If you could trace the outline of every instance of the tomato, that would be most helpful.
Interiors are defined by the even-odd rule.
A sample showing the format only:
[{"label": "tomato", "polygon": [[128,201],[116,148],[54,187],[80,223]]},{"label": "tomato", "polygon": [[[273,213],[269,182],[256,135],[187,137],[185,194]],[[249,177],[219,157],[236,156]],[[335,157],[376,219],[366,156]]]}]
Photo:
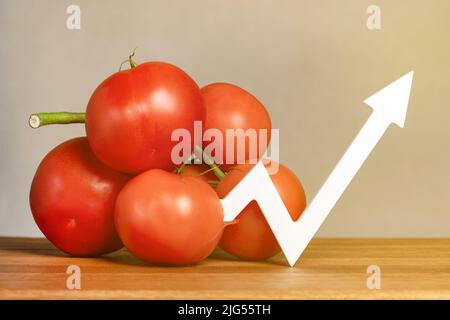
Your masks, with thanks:
[{"label": "tomato", "polygon": [[[271,257],[280,252],[280,247],[265,218],[257,203],[253,200],[239,215],[236,219],[237,223],[226,226],[221,240],[219,246],[229,253],[243,259],[250,260],[262,260]],[[306,206],[306,197],[301,183],[292,171],[279,163],[279,170],[274,174],[270,176],[288,211],[291,217],[294,221],[298,219]],[[225,178],[217,185],[216,191],[221,198],[225,197],[234,187],[251,169],[253,165],[246,164],[238,166],[227,174]],[[265,165],[270,167],[270,161]]]},{"label": "tomato", "polygon": [[129,178],[125,175],[112,170],[97,160],[89,147],[87,139],[83,137],[70,140],[59,145],[49,152],[39,165],[31,186],[30,197],[30,206],[36,223],[45,236],[59,249],[69,254],[77,256],[95,256],[105,254],[117,250],[123,246],[115,230],[114,221],[114,206],[117,195]]},{"label": "tomato", "polygon": [[[256,158],[260,158],[265,151],[270,141],[271,135],[271,120],[267,111],[260,101],[251,94],[243,89],[235,85],[226,83],[214,83],[208,85],[201,89],[206,109],[206,118],[203,129],[204,132],[209,129],[219,129],[223,137],[222,152],[212,153],[211,155],[217,164],[222,164],[221,168],[225,170],[231,166],[238,163],[248,163],[249,158],[255,158],[250,156],[250,150],[254,147]],[[256,146],[251,146],[248,139],[245,140],[245,154],[241,154],[238,159],[238,139],[235,135],[232,139],[227,139],[226,129],[242,129],[244,130],[253,129],[257,130],[256,141]],[[261,149],[259,133],[262,133],[266,141]],[[227,161],[227,154],[232,157],[231,161]],[[205,141],[204,148],[210,142]],[[231,146],[227,151],[227,145]],[[266,130],[266,132],[260,131],[262,129]]]},{"label": "tomato", "polygon": [[206,183],[197,178],[170,173],[159,169],[153,169],[134,177],[122,190],[117,199],[115,211],[115,224],[121,239],[128,250],[142,260],[150,263],[168,265],[184,265],[197,263],[208,256],[216,246],[221,236],[224,224],[223,220],[224,214],[219,198],[213,189]]},{"label": "tomato", "polygon": [[[147,62],[130,69],[118,72],[109,77],[98,86],[91,97],[86,110],[86,130],[90,146],[98,158],[107,165],[117,170],[128,173],[139,173],[154,168],[170,170],[176,168],[171,159],[171,150],[179,141],[171,141],[171,134],[176,129],[187,129],[193,137],[194,131],[194,121],[203,121],[205,116],[205,108],[199,87],[186,73],[177,67],[167,63],[159,62]],[[191,154],[183,155],[187,159]]]},{"label": "tomato", "polygon": [[185,166],[181,174],[184,176],[187,176],[196,177],[202,180],[207,183],[214,182],[218,181],[218,179],[208,165],[202,164],[191,164]]}]

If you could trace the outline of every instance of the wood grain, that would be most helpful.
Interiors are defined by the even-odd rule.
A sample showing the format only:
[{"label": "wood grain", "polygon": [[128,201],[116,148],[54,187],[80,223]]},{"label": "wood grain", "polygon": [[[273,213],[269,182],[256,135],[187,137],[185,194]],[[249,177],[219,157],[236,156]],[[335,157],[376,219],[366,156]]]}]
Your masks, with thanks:
[{"label": "wood grain", "polygon": [[[210,258],[195,266],[171,268],[146,265],[129,254],[125,249],[101,258],[72,258],[60,252],[44,239],[10,238],[0,238],[0,299],[211,299],[413,299],[450,299],[450,239],[314,239],[294,268],[288,267],[282,255],[265,262],[251,262],[239,261],[217,249]],[[81,290],[70,290],[66,288],[66,270],[69,265],[78,265],[81,269]],[[366,287],[368,265],[378,265],[381,269],[381,290],[371,290]]]}]

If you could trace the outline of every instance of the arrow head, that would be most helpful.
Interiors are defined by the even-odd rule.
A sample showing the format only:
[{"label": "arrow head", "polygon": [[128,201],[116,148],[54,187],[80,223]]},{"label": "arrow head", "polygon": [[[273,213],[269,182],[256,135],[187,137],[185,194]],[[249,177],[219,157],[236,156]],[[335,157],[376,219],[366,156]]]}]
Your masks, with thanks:
[{"label": "arrow head", "polygon": [[374,112],[376,112],[390,123],[394,123],[403,128],[405,121],[412,83],[414,71],[411,71],[374,94],[364,101],[366,104],[373,108]]}]

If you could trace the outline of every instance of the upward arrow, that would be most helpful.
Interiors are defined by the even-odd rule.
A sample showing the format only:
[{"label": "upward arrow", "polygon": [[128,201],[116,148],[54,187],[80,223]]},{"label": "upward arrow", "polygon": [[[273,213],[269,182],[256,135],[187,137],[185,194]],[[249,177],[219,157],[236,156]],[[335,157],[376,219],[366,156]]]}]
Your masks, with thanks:
[{"label": "upward arrow", "polygon": [[364,102],[373,108],[374,112],[378,112],[384,118],[387,123],[394,123],[403,128],[406,116],[409,99],[413,77],[413,71],[411,71],[405,75],[366,99]]},{"label": "upward arrow", "polygon": [[250,201],[255,199],[258,203],[290,265],[293,266],[328,215],[362,165],[392,122],[401,127],[404,125],[413,77],[413,70],[402,77],[365,100],[366,104],[373,108],[373,112],[313,200],[298,220],[294,222],[291,218],[268,174],[262,162],[258,163],[222,201],[225,214],[225,221],[232,221]]}]

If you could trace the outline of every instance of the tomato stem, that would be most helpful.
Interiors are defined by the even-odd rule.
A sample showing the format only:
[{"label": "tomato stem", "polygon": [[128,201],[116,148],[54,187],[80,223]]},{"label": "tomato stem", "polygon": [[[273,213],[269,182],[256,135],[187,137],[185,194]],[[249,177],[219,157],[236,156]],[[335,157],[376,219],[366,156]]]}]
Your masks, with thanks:
[{"label": "tomato stem", "polygon": [[45,125],[54,124],[62,124],[81,123],[85,123],[85,113],[65,112],[53,112],[49,113],[37,113],[30,115],[29,119],[29,123],[30,127],[35,129]]},{"label": "tomato stem", "polygon": [[192,162],[195,158],[195,154],[191,154],[188,159],[182,163],[179,167],[174,170],[174,173],[178,174],[182,174],[184,170],[188,164],[192,164]]},{"label": "tomato stem", "polygon": [[214,167],[210,167],[210,168],[200,173],[199,175],[204,175],[214,170]]},{"label": "tomato stem", "polygon": [[129,56],[127,60],[125,60],[120,64],[119,71],[121,71],[124,64],[128,62],[130,66],[130,68],[134,68],[138,65],[137,64],[133,59],[133,58],[135,55],[135,53],[137,48],[137,46]]},{"label": "tomato stem", "polygon": [[200,154],[205,161],[205,163],[209,165],[218,179],[221,180],[225,177],[225,173],[219,168],[210,155],[209,155],[205,152],[203,150],[200,146],[196,145],[195,148],[195,152]]}]

